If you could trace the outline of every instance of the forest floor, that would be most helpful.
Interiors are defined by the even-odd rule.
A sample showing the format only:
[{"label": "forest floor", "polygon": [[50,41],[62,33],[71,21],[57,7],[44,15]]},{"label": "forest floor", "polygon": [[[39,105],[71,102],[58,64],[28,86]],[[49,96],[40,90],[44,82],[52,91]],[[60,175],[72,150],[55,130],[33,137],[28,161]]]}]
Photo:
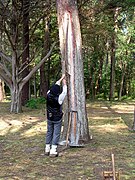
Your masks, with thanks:
[{"label": "forest floor", "polygon": [[26,108],[23,109],[23,113],[17,114],[9,114],[10,104],[5,102],[0,104],[0,180],[14,180],[12,179],[21,180],[103,180],[102,172],[106,170],[111,170],[112,163],[111,160],[111,154],[114,153],[116,171],[120,172],[120,180],[135,180],[135,132],[130,130],[133,124],[134,102],[118,102],[110,103],[106,101],[98,101],[96,102],[87,103],[87,110],[90,132],[93,138],[84,148],[70,148],[62,152],[60,157],[52,158],[44,156],[44,143],[46,131],[46,123],[45,108],[43,107],[37,110],[33,110]]}]

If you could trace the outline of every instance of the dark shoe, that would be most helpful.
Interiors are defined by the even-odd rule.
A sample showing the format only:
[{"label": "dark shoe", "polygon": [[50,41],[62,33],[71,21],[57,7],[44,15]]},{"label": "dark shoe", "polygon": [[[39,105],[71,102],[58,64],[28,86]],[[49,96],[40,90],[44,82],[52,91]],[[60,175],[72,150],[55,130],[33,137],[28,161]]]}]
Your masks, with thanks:
[{"label": "dark shoe", "polygon": [[58,152],[57,154],[50,154],[49,157],[58,157],[59,156]]},{"label": "dark shoe", "polygon": [[46,155],[44,156],[49,156],[50,153],[48,152],[43,153]]}]

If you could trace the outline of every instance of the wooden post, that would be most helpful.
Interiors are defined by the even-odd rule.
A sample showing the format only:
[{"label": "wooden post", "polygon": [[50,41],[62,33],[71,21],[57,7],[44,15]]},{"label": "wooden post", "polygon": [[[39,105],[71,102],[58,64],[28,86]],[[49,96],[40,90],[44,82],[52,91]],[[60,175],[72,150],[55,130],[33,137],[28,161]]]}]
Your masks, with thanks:
[{"label": "wooden post", "polygon": [[66,140],[66,148],[68,146],[68,142],[70,131],[71,122],[72,114],[73,113],[69,112],[69,117],[68,115],[69,118],[68,127]]},{"label": "wooden post", "polygon": [[114,159],[114,154],[112,154],[112,164],[113,176],[113,180],[116,180],[115,168]]}]

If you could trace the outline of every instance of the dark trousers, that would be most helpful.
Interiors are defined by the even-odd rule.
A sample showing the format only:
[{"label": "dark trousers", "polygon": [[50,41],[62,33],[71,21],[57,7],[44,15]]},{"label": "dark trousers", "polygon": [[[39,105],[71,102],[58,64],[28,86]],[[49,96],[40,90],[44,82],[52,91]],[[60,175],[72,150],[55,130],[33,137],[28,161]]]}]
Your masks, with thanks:
[{"label": "dark trousers", "polygon": [[62,119],[58,121],[55,121],[47,120],[47,129],[46,140],[46,144],[57,145],[58,145],[59,139],[60,139],[61,129],[62,123]]}]

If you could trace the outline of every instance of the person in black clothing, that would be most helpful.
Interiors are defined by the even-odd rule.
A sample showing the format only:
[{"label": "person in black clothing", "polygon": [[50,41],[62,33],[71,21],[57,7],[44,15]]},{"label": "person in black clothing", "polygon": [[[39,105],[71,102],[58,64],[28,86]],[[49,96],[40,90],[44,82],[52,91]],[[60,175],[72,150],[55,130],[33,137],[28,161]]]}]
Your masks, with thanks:
[{"label": "person in black clothing", "polygon": [[[56,156],[58,155],[57,148],[60,136],[62,123],[62,118],[63,114],[62,109],[62,104],[67,93],[67,87],[65,77],[65,75],[63,75],[50,89],[47,93],[47,127],[46,142],[45,151],[45,155]],[[62,93],[60,90],[60,85],[62,81],[63,86],[62,89]]]}]

